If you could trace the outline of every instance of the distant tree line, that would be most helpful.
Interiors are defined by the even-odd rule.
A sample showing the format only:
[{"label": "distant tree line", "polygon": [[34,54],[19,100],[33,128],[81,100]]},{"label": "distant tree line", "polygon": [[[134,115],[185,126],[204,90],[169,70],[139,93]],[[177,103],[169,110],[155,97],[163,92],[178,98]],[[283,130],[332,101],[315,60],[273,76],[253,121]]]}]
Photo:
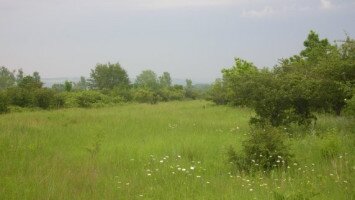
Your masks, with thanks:
[{"label": "distant tree line", "polygon": [[299,54],[285,59],[281,59],[278,65],[271,69],[266,68],[260,69],[256,67],[253,63],[239,58],[235,58],[235,65],[230,68],[222,70],[223,78],[216,80],[213,84],[210,91],[210,99],[218,104],[227,104],[237,106],[246,106],[255,109],[256,116],[249,121],[253,124],[263,125],[270,125],[275,127],[296,124],[309,125],[316,120],[315,112],[331,113],[339,115],[343,112],[354,115],[355,54],[355,41],[348,36],[339,44],[330,44],[327,39],[320,39],[317,33],[311,31],[304,43],[304,48]]},{"label": "distant tree line", "polygon": [[4,113],[9,112],[11,108],[14,110],[21,110],[21,108],[39,108],[46,109],[66,107],[84,107],[99,106],[133,101],[143,103],[148,103],[155,104],[161,101],[169,101],[191,99],[202,98],[204,91],[194,87],[191,80],[186,80],[186,86],[180,85],[173,85],[170,73],[164,72],[159,78],[153,70],[145,70],[135,78],[134,84],[130,82],[127,72],[123,69],[119,63],[109,63],[105,64],[98,64],[91,71],[89,80],[82,76],[79,82],[75,83],[67,81],[61,84],[53,84],[51,88],[44,88],[39,73],[35,72],[31,75],[25,75],[21,69],[16,71],[11,71],[5,67],[0,67],[0,113]]}]

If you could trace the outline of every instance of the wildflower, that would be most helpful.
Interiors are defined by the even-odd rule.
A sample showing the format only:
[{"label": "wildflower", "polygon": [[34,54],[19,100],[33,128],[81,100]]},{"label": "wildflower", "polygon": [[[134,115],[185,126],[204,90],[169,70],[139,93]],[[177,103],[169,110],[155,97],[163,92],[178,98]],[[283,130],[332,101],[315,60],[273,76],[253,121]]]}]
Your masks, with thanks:
[{"label": "wildflower", "polygon": [[254,190],[251,188],[248,190],[252,192]]},{"label": "wildflower", "polygon": [[335,175],[331,173],[330,176],[334,176]]},{"label": "wildflower", "polygon": [[211,182],[208,181],[205,183],[209,184]]},{"label": "wildflower", "polygon": [[143,194],[138,195],[141,197],[143,197]]},{"label": "wildflower", "polygon": [[179,155],[176,157],[181,158],[181,156]]},{"label": "wildflower", "polygon": [[193,166],[191,166],[190,169],[193,170],[196,168]]},{"label": "wildflower", "polygon": [[150,172],[149,174],[148,172],[147,176],[151,176]]},{"label": "wildflower", "polygon": [[297,166],[297,163],[292,164],[295,166]]},{"label": "wildflower", "polygon": [[186,169],[184,168],[180,169],[183,171],[186,171]]},{"label": "wildflower", "polygon": [[196,175],[196,178],[200,178],[202,177],[198,175],[197,177]]},{"label": "wildflower", "polygon": [[181,168],[179,166],[178,171],[181,171]]},{"label": "wildflower", "polygon": [[165,161],[161,160],[160,159],[160,163],[163,163]]}]

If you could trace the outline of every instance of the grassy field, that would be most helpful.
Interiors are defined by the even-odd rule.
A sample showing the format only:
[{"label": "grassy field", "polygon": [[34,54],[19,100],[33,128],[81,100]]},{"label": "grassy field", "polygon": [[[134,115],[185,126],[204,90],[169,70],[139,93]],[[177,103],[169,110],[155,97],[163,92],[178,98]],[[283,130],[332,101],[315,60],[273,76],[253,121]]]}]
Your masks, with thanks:
[{"label": "grassy field", "polygon": [[[299,130],[293,134],[301,137],[291,137],[288,142],[291,147],[297,161],[291,165],[287,172],[275,171],[268,175],[259,174],[249,175],[234,173],[228,161],[226,151],[231,146],[240,150],[242,141],[247,138],[249,129],[248,120],[253,114],[251,110],[213,105],[204,101],[179,102],[161,103],[156,105],[140,104],[132,104],[93,109],[68,109],[53,111],[41,111],[6,114],[0,116],[0,199],[155,199],[295,199],[355,199],[354,186],[355,121],[340,117],[320,116],[315,128],[309,135]],[[323,156],[326,151],[333,152],[335,156],[327,159]]]}]

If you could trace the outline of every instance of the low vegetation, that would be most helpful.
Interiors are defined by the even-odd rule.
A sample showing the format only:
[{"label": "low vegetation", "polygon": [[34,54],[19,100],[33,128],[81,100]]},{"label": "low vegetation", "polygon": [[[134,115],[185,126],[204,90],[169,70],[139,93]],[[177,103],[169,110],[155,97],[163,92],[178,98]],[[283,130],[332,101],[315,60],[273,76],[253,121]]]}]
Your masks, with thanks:
[{"label": "low vegetation", "polygon": [[[355,79],[355,41],[348,37],[339,44],[330,44],[327,39],[322,39],[312,30],[304,43],[304,49],[298,54],[286,59],[281,59],[279,64],[273,68],[259,69],[251,62],[236,57],[234,66],[222,70],[222,78],[215,81],[210,87],[194,85],[188,78],[185,85],[173,85],[169,72],[164,72],[159,78],[152,70],[145,70],[131,83],[125,70],[117,63],[98,64],[92,69],[90,79],[81,78],[80,82],[72,83],[68,81],[45,88],[37,72],[24,76],[22,70],[11,72],[3,66],[0,70],[0,115],[0,130],[0,177],[0,199],[265,199],[288,200],[325,199],[354,199],[355,141],[354,103]],[[15,113],[30,110],[35,112]]]},{"label": "low vegetation", "polygon": [[[354,195],[354,121],[342,116],[317,115],[317,124],[310,133],[299,130],[285,130],[281,131],[271,128],[264,132],[249,129],[249,118],[254,115],[252,110],[245,108],[236,108],[225,106],[217,106],[205,101],[164,102],[156,105],[146,104],[131,104],[89,109],[75,108],[51,111],[40,111],[8,114],[0,116],[0,181],[0,199],[225,199],[352,199]],[[235,162],[229,163],[228,154],[231,147],[236,153],[245,148],[245,166],[250,166],[253,172],[235,170]],[[276,144],[275,151],[265,151],[264,144]],[[281,141],[291,149],[285,152]],[[259,155],[254,155],[253,150],[257,148]],[[259,164],[261,171],[253,167]],[[266,157],[272,155],[272,160]]]}]

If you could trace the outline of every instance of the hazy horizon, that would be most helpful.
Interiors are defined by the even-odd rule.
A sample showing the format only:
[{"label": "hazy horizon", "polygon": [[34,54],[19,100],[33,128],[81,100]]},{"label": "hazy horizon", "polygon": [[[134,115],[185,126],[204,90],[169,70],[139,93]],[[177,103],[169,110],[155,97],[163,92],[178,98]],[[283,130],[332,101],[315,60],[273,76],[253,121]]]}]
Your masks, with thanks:
[{"label": "hazy horizon", "polygon": [[354,19],[355,2],[350,0],[314,0],[308,1],[282,0],[257,0],[253,1],[239,0],[138,0],[103,1],[93,0],[61,1],[25,0],[0,0],[0,65],[13,69],[22,68],[26,74],[37,70],[43,78],[72,77],[89,76],[90,71],[97,63],[118,62],[133,78],[143,70],[150,69],[159,74],[167,70],[175,80],[189,78],[196,82],[210,82],[219,77],[222,68],[232,66],[236,56],[253,62],[259,67],[271,67],[277,63],[278,59],[288,57],[298,53],[303,48],[303,42],[310,30],[314,30],[323,38],[328,38],[330,42],[345,38],[344,30],[353,38],[355,34]]}]

